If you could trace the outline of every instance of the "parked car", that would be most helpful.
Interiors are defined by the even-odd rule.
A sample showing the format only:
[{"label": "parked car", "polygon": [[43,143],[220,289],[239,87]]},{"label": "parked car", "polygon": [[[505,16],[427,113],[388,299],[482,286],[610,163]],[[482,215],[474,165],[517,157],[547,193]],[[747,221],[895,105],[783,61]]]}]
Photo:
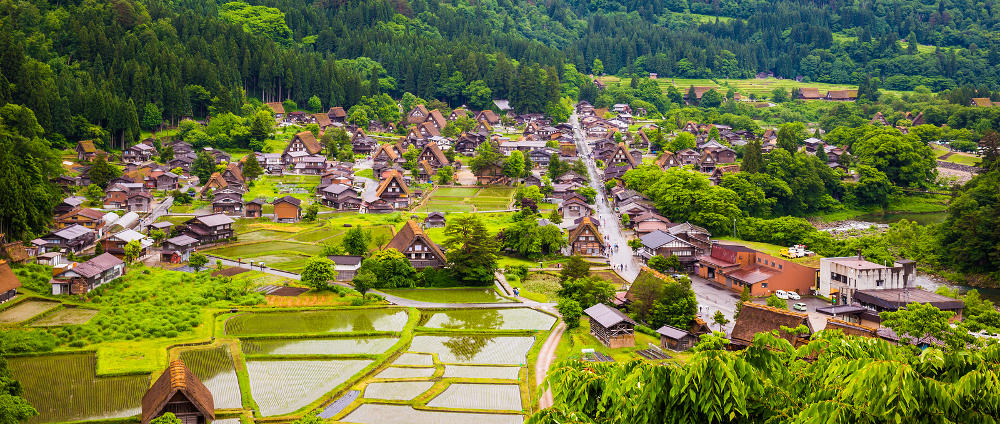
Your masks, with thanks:
[{"label": "parked car", "polygon": [[789,299],[794,300],[800,300],[801,298],[799,294],[795,292],[791,291],[787,291],[786,293]]},{"label": "parked car", "polygon": [[800,311],[807,311],[807,305],[804,303],[800,302],[793,304],[793,309]]},{"label": "parked car", "polygon": [[776,296],[781,299],[785,299],[785,300],[789,299],[788,293],[782,290],[777,290],[775,293]]}]

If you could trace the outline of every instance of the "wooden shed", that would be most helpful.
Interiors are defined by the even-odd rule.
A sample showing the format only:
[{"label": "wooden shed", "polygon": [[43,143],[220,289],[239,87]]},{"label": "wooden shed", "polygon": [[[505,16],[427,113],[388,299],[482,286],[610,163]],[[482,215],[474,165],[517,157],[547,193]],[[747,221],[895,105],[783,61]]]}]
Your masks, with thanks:
[{"label": "wooden shed", "polygon": [[211,393],[204,385],[186,366],[182,361],[176,360],[171,362],[167,369],[146,392],[142,400],[142,409],[141,424],[147,424],[154,419],[166,413],[172,413],[181,420],[181,424],[207,424],[215,419],[214,401]]},{"label": "wooden shed", "polygon": [[286,196],[274,200],[274,214],[276,222],[298,222],[301,218],[301,200],[291,196]]},{"label": "wooden shed", "polygon": [[635,345],[634,332],[635,322],[618,310],[605,304],[597,304],[584,310],[584,314],[588,316],[590,320],[591,333],[603,343],[611,348],[633,347]]},{"label": "wooden shed", "polygon": [[656,331],[660,336],[660,347],[676,351],[685,351],[695,346],[700,338],[688,331],[667,325],[663,326]]}]

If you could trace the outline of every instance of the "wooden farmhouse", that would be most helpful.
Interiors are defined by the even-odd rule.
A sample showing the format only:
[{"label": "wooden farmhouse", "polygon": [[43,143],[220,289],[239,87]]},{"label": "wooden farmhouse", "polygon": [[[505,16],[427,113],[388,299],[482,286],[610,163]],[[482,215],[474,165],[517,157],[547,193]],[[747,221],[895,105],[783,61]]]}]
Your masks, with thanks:
[{"label": "wooden farmhouse", "polygon": [[235,221],[224,214],[211,214],[195,217],[185,222],[183,233],[192,237],[198,240],[200,244],[205,244],[212,243],[233,237],[234,231],[231,226]]},{"label": "wooden farmhouse", "polygon": [[172,413],[184,424],[207,424],[215,419],[215,409],[213,396],[209,390],[186,366],[182,361],[176,360],[171,362],[167,369],[146,392],[142,399],[142,407],[141,424],[148,424],[154,419],[167,413]]},{"label": "wooden farmhouse", "polygon": [[446,258],[444,253],[439,246],[432,241],[424,232],[416,222],[412,220],[408,220],[389,242],[384,249],[394,249],[404,254],[409,260],[414,268],[443,267],[446,263]]},{"label": "wooden farmhouse", "polygon": [[53,295],[82,295],[108,282],[115,280],[124,274],[125,266],[124,262],[110,253],[104,253],[90,260],[59,272],[50,281]]},{"label": "wooden farmhouse", "polygon": [[596,256],[602,254],[604,247],[604,241],[597,227],[597,224],[588,216],[584,216],[580,221],[579,225],[569,231],[568,240],[572,254],[576,255],[591,256]]},{"label": "wooden farmhouse", "polygon": [[589,317],[591,330],[589,332],[607,346],[611,348],[633,347],[635,345],[634,332],[635,322],[618,310],[614,308],[601,303],[586,309],[583,313]]},{"label": "wooden farmhouse", "polygon": [[18,288],[22,286],[21,282],[13,272],[6,260],[0,260],[0,304],[7,302],[16,296]]}]

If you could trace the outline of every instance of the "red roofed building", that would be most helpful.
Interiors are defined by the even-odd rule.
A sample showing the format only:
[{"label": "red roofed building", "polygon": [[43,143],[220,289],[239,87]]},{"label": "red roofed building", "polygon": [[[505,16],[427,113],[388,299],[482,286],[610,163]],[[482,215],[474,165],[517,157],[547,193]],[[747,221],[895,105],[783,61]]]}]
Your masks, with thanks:
[{"label": "red roofed building", "polygon": [[809,294],[816,287],[818,269],[805,266],[763,253],[742,245],[717,243],[712,245],[711,254],[698,256],[698,275],[721,285],[739,294],[746,287],[750,287],[750,294],[755,297],[767,296],[778,290],[791,291],[801,294]]}]

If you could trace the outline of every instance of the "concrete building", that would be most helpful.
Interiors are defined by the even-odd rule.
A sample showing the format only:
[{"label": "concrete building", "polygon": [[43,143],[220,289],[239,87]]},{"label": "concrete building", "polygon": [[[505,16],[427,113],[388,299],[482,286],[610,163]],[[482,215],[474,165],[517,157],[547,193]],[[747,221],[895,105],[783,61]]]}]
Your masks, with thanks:
[{"label": "concrete building", "polygon": [[861,290],[872,290],[901,289],[906,287],[915,274],[915,263],[910,260],[901,260],[894,262],[891,267],[867,261],[860,254],[856,256],[824,258],[820,259],[819,283],[817,293],[823,296],[836,298],[838,304],[849,305],[854,303],[854,292]]},{"label": "concrete building", "polygon": [[768,296],[778,290],[791,291],[801,294],[810,294],[816,283],[816,269],[785,260],[741,245],[716,243],[712,245],[711,254],[699,256],[698,275],[718,283],[735,292],[742,292],[745,287],[750,287],[751,296]]}]

